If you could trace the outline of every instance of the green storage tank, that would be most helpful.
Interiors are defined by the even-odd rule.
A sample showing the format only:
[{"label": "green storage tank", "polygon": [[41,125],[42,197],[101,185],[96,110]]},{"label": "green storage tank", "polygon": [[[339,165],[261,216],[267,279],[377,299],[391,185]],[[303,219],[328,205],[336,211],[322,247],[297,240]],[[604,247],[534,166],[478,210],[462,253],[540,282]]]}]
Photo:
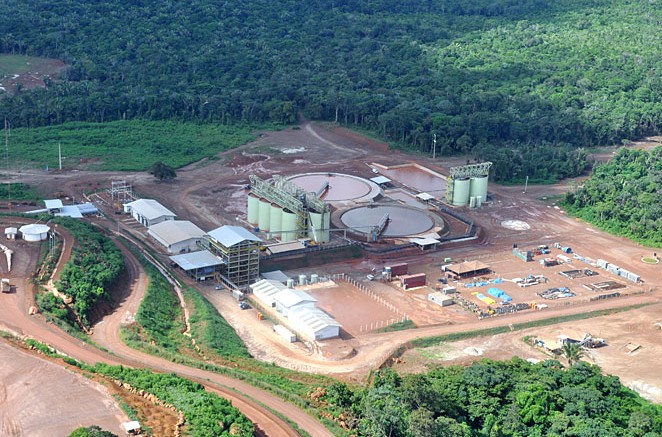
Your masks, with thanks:
[{"label": "green storage tank", "polygon": [[294,213],[286,209],[283,209],[281,223],[281,242],[287,242],[296,240],[298,236],[296,231],[298,230],[297,221],[297,215]]},{"label": "green storage tank", "polygon": [[453,197],[452,204],[456,206],[463,206],[469,204],[470,192],[471,181],[468,177],[467,179],[454,179]]},{"label": "green storage tank", "polygon": [[265,199],[259,199],[259,209],[258,226],[261,231],[268,231],[270,228],[269,224],[270,214],[270,209],[271,205],[269,201]]},{"label": "green storage tank", "polygon": [[270,218],[269,223],[270,227],[270,231],[278,234],[274,237],[280,237],[280,233],[282,226],[282,214],[283,210],[279,205],[275,204],[271,204],[270,209]]},{"label": "green storage tank", "polygon": [[309,222],[308,237],[312,239],[318,243],[328,242],[330,238],[329,232],[330,218],[330,213],[328,212],[323,213],[309,212]]},{"label": "green storage tank", "polygon": [[481,196],[483,202],[487,198],[488,180],[488,176],[483,176],[479,177],[472,177],[470,185],[470,196],[475,197]]},{"label": "green storage tank", "polygon": [[259,201],[258,197],[249,193],[247,203],[247,220],[251,225],[256,226],[259,220]]}]

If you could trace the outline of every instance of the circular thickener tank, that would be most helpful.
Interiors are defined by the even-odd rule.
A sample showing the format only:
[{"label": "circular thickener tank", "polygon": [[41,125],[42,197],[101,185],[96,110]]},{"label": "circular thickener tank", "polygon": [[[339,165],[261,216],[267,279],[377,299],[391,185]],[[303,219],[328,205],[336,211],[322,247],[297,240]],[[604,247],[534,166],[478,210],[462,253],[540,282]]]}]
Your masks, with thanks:
[{"label": "circular thickener tank", "polygon": [[389,217],[389,221],[381,235],[387,237],[400,237],[418,234],[430,230],[434,225],[434,221],[427,211],[396,205],[375,205],[354,208],[347,211],[340,217],[341,222],[347,227],[352,229],[356,232],[367,234],[371,232],[371,227],[378,225],[386,213]]},{"label": "circular thickener tank", "polygon": [[454,179],[453,184],[453,197],[452,204],[456,206],[463,206],[469,204],[470,190],[470,186],[471,182],[470,179]]},{"label": "circular thickener tank", "polygon": [[280,232],[282,225],[282,208],[276,204],[271,204],[270,209],[270,215],[269,224],[271,232]]},{"label": "circular thickener tank", "polygon": [[252,194],[249,194],[247,204],[247,220],[250,224],[254,225],[258,225],[259,215],[259,198]]},{"label": "circular thickener tank", "polygon": [[307,174],[297,175],[288,178],[289,181],[307,191],[316,193],[328,184],[328,188],[322,191],[319,198],[326,201],[343,201],[356,199],[370,195],[374,188],[376,191],[375,195],[379,193],[379,187],[375,184],[365,179],[349,175],[336,173],[311,173]]},{"label": "circular thickener tank", "polygon": [[268,231],[270,228],[269,222],[270,218],[271,205],[269,201],[265,199],[259,199],[259,208],[258,227],[263,231]]},{"label": "circular thickener tank", "polygon": [[470,187],[470,196],[476,197],[480,196],[484,201],[487,197],[488,181],[488,176],[483,176],[481,177],[475,177],[471,178]]},{"label": "circular thickener tank", "polygon": [[295,213],[293,213],[286,209],[283,209],[282,217],[281,222],[281,241],[284,242],[293,241],[297,239],[297,217]]}]

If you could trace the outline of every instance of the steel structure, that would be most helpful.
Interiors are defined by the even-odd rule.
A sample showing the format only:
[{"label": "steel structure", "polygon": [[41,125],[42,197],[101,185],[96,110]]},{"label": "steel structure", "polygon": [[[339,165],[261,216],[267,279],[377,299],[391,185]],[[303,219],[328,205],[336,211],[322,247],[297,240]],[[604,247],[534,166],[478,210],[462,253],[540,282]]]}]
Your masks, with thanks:
[{"label": "steel structure", "polygon": [[[279,175],[273,175],[273,184],[269,182],[265,181],[254,175],[250,175],[249,178],[251,185],[251,192],[258,197],[265,199],[281,207],[290,211],[296,215],[296,231],[282,230],[282,233],[296,232],[296,238],[301,238],[307,235],[310,224],[310,212],[325,214],[329,214],[329,207],[325,202],[319,199],[317,193],[308,192]],[[272,233],[281,233],[280,229],[275,230],[271,229]],[[320,189],[323,193],[328,187],[328,184]]]},{"label": "steel structure", "polygon": [[112,200],[122,204],[127,202],[127,200],[135,200],[134,196],[132,186],[124,180],[120,181],[111,181],[111,188],[110,192]]},{"label": "steel structure", "polygon": [[456,180],[460,180],[473,178],[486,177],[489,175],[489,171],[493,163],[488,161],[489,162],[452,167],[450,169],[450,174],[447,179],[446,190],[446,198],[448,203],[453,204],[454,194],[454,186]]},{"label": "steel structure", "polygon": [[216,278],[218,281],[233,289],[247,290],[249,284],[255,281],[259,276],[259,252],[260,242],[248,240],[244,240],[229,247],[227,247],[208,235],[205,235],[199,245],[202,248],[208,250],[221,258],[224,262],[220,272],[217,273]]}]

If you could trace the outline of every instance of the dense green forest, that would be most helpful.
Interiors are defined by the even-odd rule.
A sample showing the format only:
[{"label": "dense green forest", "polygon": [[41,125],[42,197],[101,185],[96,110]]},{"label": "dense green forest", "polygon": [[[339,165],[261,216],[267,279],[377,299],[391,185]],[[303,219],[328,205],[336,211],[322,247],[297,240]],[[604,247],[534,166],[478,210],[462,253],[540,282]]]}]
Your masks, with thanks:
[{"label": "dense green forest", "polygon": [[593,175],[574,191],[567,193],[564,199],[563,204],[569,212],[586,220],[609,232],[627,237],[653,247],[662,247],[662,145],[650,151],[623,148],[607,163],[595,168]]},{"label": "dense green forest", "polygon": [[377,372],[370,386],[364,389],[352,390],[343,383],[330,385],[319,398],[319,403],[329,410],[358,436],[403,437],[571,436],[594,437],[639,436],[654,437],[662,434],[662,407],[647,402],[621,384],[616,376],[602,376],[598,367],[580,361],[567,370],[556,361],[550,360],[533,365],[522,359],[516,358],[506,362],[483,360],[466,367],[456,366],[435,368],[426,373],[401,376],[388,369]]},{"label": "dense green forest", "polygon": [[71,259],[64,266],[59,280],[56,285],[59,291],[73,298],[72,307],[78,316],[83,326],[90,327],[90,317],[95,306],[100,302],[109,298],[109,290],[116,282],[124,266],[124,262],[121,252],[113,242],[96,228],[90,224],[70,218],[58,217],[51,222],[66,228],[72,235],[76,242],[72,249]]},{"label": "dense green forest", "polygon": [[99,0],[92,2],[28,0],[6,0],[0,18],[0,52],[57,58],[70,65],[61,80],[48,80],[48,89],[21,93],[0,102],[0,117],[8,117],[14,126],[29,127],[75,121],[102,122],[121,119],[172,119],[229,124],[239,122],[294,122],[300,111],[312,118],[338,121],[371,130],[421,151],[429,151],[435,133],[439,153],[465,153],[495,162],[495,180],[522,180],[526,175],[540,181],[578,174],[586,165],[581,147],[609,144],[660,131],[661,98],[660,9],[656,2],[624,0],[520,0],[393,0],[227,1],[202,0],[177,2]]}]

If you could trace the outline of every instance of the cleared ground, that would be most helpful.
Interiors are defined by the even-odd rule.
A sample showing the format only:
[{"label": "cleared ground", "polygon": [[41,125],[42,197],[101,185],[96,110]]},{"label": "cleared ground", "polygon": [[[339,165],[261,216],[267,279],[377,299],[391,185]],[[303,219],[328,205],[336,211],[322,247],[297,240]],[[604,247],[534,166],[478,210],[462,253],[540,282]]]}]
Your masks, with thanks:
[{"label": "cleared ground", "polygon": [[120,423],[130,420],[104,387],[84,377],[66,370],[58,365],[39,358],[0,342],[0,436],[19,436],[50,437],[67,436],[75,429],[82,426],[97,425],[116,434],[120,433]]}]

